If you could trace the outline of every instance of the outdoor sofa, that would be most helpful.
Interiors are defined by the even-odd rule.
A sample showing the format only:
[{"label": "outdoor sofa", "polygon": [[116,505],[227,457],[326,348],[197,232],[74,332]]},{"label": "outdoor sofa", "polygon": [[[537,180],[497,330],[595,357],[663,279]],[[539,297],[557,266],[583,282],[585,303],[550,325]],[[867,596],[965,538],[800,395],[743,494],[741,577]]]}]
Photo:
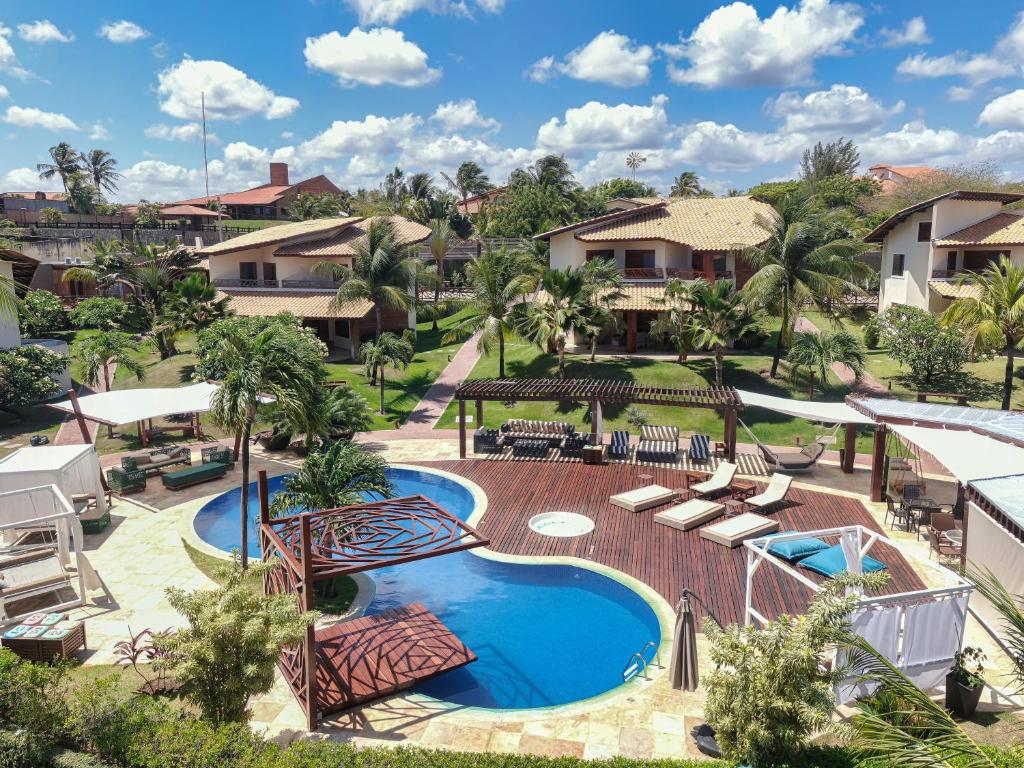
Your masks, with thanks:
[{"label": "outdoor sofa", "polygon": [[178,470],[162,474],[162,483],[167,489],[175,490],[222,477],[226,474],[229,468],[227,464],[219,462],[209,462],[190,466]]},{"label": "outdoor sofa", "polygon": [[186,445],[177,447],[157,449],[144,453],[122,457],[121,462],[122,468],[127,471],[142,470],[148,473],[179,464],[191,464],[191,451]]},{"label": "outdoor sofa", "polygon": [[636,461],[655,463],[674,463],[678,462],[678,444],[670,441],[654,440],[645,439],[641,438],[636,451]]},{"label": "outdoor sofa", "polygon": [[147,479],[147,472],[142,469],[137,469],[127,470],[122,467],[113,467],[107,470],[107,482],[112,491],[123,494],[146,489]]},{"label": "outdoor sofa", "polygon": [[551,447],[559,447],[565,437],[574,433],[575,429],[574,425],[568,423],[520,419],[511,419],[502,424],[501,431],[505,445],[512,444],[519,440],[547,440]]},{"label": "outdoor sofa", "polygon": [[473,453],[501,453],[504,446],[502,437],[499,430],[480,427],[473,432]]}]

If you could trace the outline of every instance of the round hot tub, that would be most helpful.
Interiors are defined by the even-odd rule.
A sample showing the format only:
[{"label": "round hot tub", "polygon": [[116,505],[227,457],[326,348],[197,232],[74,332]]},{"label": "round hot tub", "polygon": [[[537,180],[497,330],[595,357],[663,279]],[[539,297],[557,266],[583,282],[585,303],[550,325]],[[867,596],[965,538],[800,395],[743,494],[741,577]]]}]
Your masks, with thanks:
[{"label": "round hot tub", "polygon": [[568,512],[553,511],[539,514],[531,517],[528,524],[531,530],[541,535],[553,537],[574,537],[584,535],[593,531],[595,526],[594,521],[584,515]]}]

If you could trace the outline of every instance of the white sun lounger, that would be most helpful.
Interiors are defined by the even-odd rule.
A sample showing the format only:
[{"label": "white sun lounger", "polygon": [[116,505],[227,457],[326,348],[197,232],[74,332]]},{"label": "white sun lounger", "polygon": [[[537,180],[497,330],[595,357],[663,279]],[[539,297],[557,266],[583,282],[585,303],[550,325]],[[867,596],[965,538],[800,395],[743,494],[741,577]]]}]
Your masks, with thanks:
[{"label": "white sun lounger", "polygon": [[654,522],[685,531],[689,530],[719,517],[724,511],[724,505],[716,502],[702,499],[692,499],[654,515]]},{"label": "white sun lounger", "polygon": [[785,501],[793,480],[792,476],[774,472],[765,490],[761,493],[744,500],[745,504],[761,510],[777,505]]},{"label": "white sun lounger", "polygon": [[711,493],[719,492],[728,489],[734,477],[737,470],[737,465],[729,462],[722,462],[717,467],[711,477],[704,481],[688,486],[690,490],[701,496]]},{"label": "white sun lounger", "polygon": [[611,496],[609,500],[610,504],[626,509],[632,512],[638,512],[676,500],[677,495],[674,491],[659,485],[649,485]]},{"label": "white sun lounger", "polygon": [[743,541],[778,531],[780,522],[752,513],[745,513],[705,527],[700,530],[700,537],[733,548],[740,546]]}]

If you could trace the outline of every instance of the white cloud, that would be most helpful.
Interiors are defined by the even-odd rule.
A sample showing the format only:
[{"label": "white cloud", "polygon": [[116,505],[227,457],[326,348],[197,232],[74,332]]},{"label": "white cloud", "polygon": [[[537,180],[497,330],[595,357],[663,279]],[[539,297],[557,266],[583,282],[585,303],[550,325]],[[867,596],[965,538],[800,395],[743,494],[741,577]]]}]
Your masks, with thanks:
[{"label": "white cloud", "polygon": [[579,80],[605,83],[624,87],[642,85],[648,81],[650,74],[650,64],[656,54],[651,46],[637,44],[625,35],[610,30],[601,32],[585,45],[570,52],[561,63],[556,63],[553,57],[545,57],[534,63],[528,71],[528,76],[539,83],[560,74]]},{"label": "white cloud", "polygon": [[962,86],[950,86],[946,91],[946,96],[949,101],[956,102],[960,102],[967,101],[973,98],[975,94],[974,89]]},{"label": "white cloud", "polygon": [[21,79],[27,79],[31,74],[28,70],[20,66],[15,52],[8,39],[12,34],[12,30],[0,22],[0,71],[7,72]]},{"label": "white cloud", "polygon": [[[197,122],[191,122],[180,125],[170,126],[162,123],[149,126],[145,130],[143,135],[147,138],[169,141],[193,142],[202,140],[202,125]],[[220,143],[216,133],[207,132],[208,141],[214,143]]]},{"label": "white cloud", "polygon": [[9,92],[6,86],[0,85],[0,99],[5,99],[9,97]]},{"label": "white cloud", "polygon": [[102,25],[97,34],[111,42],[119,44],[130,43],[146,38],[150,33],[139,25],[134,22],[122,19],[118,21]]},{"label": "white cloud", "polygon": [[50,42],[71,43],[75,38],[73,34],[62,32],[51,20],[38,20],[29,24],[18,24],[18,31],[19,37],[27,42],[40,44]]},{"label": "white cloud", "polygon": [[782,134],[751,132],[745,131],[732,124],[719,124],[713,121],[701,121],[683,130],[682,136],[676,156],[679,160],[692,164],[702,164],[712,171],[731,170],[750,170],[760,165],[795,160],[806,146],[808,137],[795,133]]},{"label": "white cloud", "polygon": [[493,145],[479,138],[467,138],[457,134],[428,140],[415,140],[407,142],[398,163],[403,167],[434,173],[444,171],[453,174],[461,162],[469,158],[476,160],[493,180],[504,180],[515,168],[525,166],[544,153],[540,150],[524,148],[505,148]]},{"label": "white cloud", "polygon": [[884,28],[880,30],[884,47],[897,47],[907,45],[923,45],[933,41],[928,33],[924,17],[918,16],[907,20],[903,28],[899,29]]},{"label": "white cloud", "polygon": [[664,109],[669,97],[662,95],[653,96],[650,106],[623,104],[611,106],[595,101],[589,102],[580,107],[567,109],[562,119],[554,117],[539,127],[537,137],[537,147],[568,154],[577,154],[586,149],[601,149],[655,147],[664,144],[670,137],[671,127]]},{"label": "white cloud", "polygon": [[304,51],[307,65],[334,75],[343,87],[353,87],[359,84],[372,85],[393,84],[406,87],[426,85],[441,77],[441,69],[429,67],[427,54],[414,43],[406,40],[402,31],[386,28],[378,28],[367,31],[355,26],[345,37],[334,30],[321,36],[307,38]]},{"label": "white cloud", "polygon": [[80,128],[73,120],[61,113],[48,112],[32,107],[9,106],[3,117],[4,122],[24,128],[38,127],[53,131],[76,131]]},{"label": "white cloud", "polygon": [[207,119],[239,120],[255,115],[262,115],[267,119],[281,118],[291,114],[300,105],[297,99],[277,95],[268,87],[248,77],[245,73],[222,61],[185,59],[158,74],[158,92],[161,99],[160,110],[174,117],[187,120],[195,120],[201,117],[201,94],[205,93],[205,104]]},{"label": "white cloud", "polygon": [[89,129],[88,139],[95,141],[104,141],[110,139],[111,135],[105,126],[99,122],[95,122]]},{"label": "white cloud", "polygon": [[494,130],[500,128],[500,124],[495,118],[486,118],[479,112],[475,99],[465,99],[458,101],[452,101],[439,105],[431,117],[431,120],[437,121],[447,130],[452,132],[467,128],[478,128],[486,130]]},{"label": "white cloud", "polygon": [[978,119],[978,124],[985,124],[997,127],[1003,127],[1024,128],[1024,89],[1018,89],[995,98],[984,107]]},{"label": "white cloud", "polygon": [[903,111],[905,104],[901,100],[889,109],[861,88],[842,84],[834,84],[829,90],[812,92],[803,97],[794,92],[785,92],[766,104],[767,111],[773,116],[784,120],[782,130],[812,132],[816,130],[836,129],[851,132],[859,132],[879,126],[890,116]]},{"label": "white cloud", "polygon": [[701,22],[688,38],[681,38],[678,44],[662,45],[661,49],[672,58],[685,61],[685,66],[670,64],[669,77],[677,83],[714,87],[731,86],[792,85],[810,81],[818,57],[845,54],[845,43],[851,41],[863,22],[863,11],[859,6],[846,3],[832,3],[827,0],[802,0],[798,6],[791,9],[780,5],[772,15],[762,20],[753,6],[741,1],[717,8]]},{"label": "white cloud", "polygon": [[390,118],[368,115],[361,121],[334,121],[330,127],[297,147],[297,155],[304,160],[335,159],[355,154],[366,155],[382,155],[398,151],[422,122],[421,117],[411,114],[406,114],[395,118]]},{"label": "white cloud", "polygon": [[25,167],[10,169],[0,179],[0,185],[4,190],[25,192],[30,191],[59,191],[61,187],[59,180],[54,179],[48,180],[41,180],[36,169]]},{"label": "white cloud", "polygon": [[280,136],[284,140],[290,140],[294,138],[294,133],[291,131],[283,131]]},{"label": "white cloud", "polygon": [[1013,64],[1004,59],[987,54],[969,54],[962,51],[937,57],[930,57],[922,53],[908,57],[897,66],[897,73],[910,77],[921,78],[935,78],[951,76],[958,76],[975,85],[982,84],[996,78],[1013,75],[1015,71]]},{"label": "white cloud", "polygon": [[954,160],[961,163],[964,155],[972,150],[975,145],[975,139],[960,134],[955,130],[943,128],[933,129],[926,126],[923,122],[916,121],[905,124],[898,130],[863,138],[858,142],[862,157],[898,158],[899,163],[909,165],[948,162]]},{"label": "white cloud", "polygon": [[[345,0],[345,3],[357,13],[361,24],[392,24],[406,15],[423,10],[436,14],[450,14],[470,17],[473,9],[467,0]],[[476,0],[472,5],[486,13],[497,14],[504,8],[505,0]]]}]

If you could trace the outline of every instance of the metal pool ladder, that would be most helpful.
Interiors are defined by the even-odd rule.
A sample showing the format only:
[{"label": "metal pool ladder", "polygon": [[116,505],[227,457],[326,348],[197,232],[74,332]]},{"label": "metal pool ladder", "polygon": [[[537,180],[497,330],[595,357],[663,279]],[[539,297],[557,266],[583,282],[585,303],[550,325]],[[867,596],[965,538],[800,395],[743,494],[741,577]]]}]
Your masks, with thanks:
[{"label": "metal pool ladder", "polygon": [[[660,656],[657,644],[652,641],[648,641],[641,650],[631,655],[622,674],[624,682],[629,680],[641,673],[646,681],[650,679],[647,673],[648,668],[652,662],[660,669],[662,665],[660,663]],[[647,650],[654,648],[654,655],[649,659],[646,656]]]}]

